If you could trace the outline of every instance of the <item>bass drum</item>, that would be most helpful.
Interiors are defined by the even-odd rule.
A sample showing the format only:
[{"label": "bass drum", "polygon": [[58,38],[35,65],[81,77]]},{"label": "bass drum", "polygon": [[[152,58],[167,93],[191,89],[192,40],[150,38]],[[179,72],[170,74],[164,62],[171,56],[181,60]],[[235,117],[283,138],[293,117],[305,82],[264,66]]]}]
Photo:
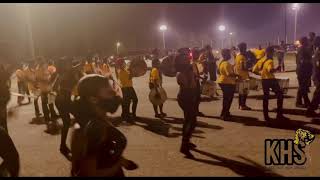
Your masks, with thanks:
[{"label": "bass drum", "polygon": [[145,75],[147,71],[147,65],[145,61],[141,58],[136,58],[132,60],[129,63],[129,70],[133,78],[134,77],[140,77]]},{"label": "bass drum", "polygon": [[289,86],[289,78],[285,77],[280,77],[282,78],[278,77],[277,80],[279,84],[281,91],[282,89],[283,94],[287,94]]},{"label": "bass drum", "polygon": [[163,75],[170,77],[175,77],[177,72],[175,68],[175,59],[174,55],[171,55],[163,59],[160,65],[160,69]]},{"label": "bass drum", "polygon": [[149,98],[150,102],[154,105],[159,105],[164,104],[164,103],[167,99],[167,95],[165,91],[162,87],[161,87],[157,88],[157,89],[159,93],[157,93],[156,88],[151,89],[150,93],[149,94]]},{"label": "bass drum", "polygon": [[250,80],[245,80],[241,81],[237,81],[236,84],[236,92],[238,92],[240,96],[241,95],[248,95],[250,90]]},{"label": "bass drum", "polygon": [[213,81],[206,81],[202,84],[201,89],[201,94],[209,97],[214,97],[216,93],[216,83]]}]

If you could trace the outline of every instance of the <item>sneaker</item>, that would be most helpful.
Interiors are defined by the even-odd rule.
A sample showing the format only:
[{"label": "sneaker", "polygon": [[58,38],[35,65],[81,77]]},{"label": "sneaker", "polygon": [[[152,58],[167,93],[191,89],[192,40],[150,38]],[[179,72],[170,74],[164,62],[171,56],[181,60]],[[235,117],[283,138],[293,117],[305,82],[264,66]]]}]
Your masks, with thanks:
[{"label": "sneaker", "polygon": [[184,154],[186,158],[193,159],[194,157],[191,153],[188,147],[181,146],[180,152]]},{"label": "sneaker", "polygon": [[167,114],[162,112],[162,114],[161,112],[162,117],[166,117],[167,115]]},{"label": "sneaker", "polygon": [[197,146],[194,144],[190,142],[189,141],[188,146],[190,149],[195,149]]},{"label": "sneaker", "polygon": [[253,110],[251,108],[245,105],[246,106],[240,106],[239,109],[242,110]]},{"label": "sneaker", "polygon": [[279,120],[285,121],[290,120],[290,119],[282,115],[277,115],[276,119]]},{"label": "sneaker", "polygon": [[197,116],[204,117],[202,116],[206,116],[201,112],[198,112]]},{"label": "sneaker", "polygon": [[162,118],[162,115],[160,114],[155,114],[155,117],[158,118]]}]

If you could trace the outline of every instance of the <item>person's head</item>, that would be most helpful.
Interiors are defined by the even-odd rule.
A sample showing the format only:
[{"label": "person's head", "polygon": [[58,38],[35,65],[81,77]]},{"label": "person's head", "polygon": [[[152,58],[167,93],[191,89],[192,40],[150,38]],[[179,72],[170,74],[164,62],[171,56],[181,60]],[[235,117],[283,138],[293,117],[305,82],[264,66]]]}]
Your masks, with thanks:
[{"label": "person's head", "polygon": [[238,43],[238,47],[241,54],[242,52],[242,54],[246,52],[247,48],[247,44],[243,42],[239,44]]},{"label": "person's head", "polygon": [[227,61],[231,59],[231,50],[229,49],[222,49],[221,51],[221,55],[223,59],[223,60],[227,60]]},{"label": "person's head", "polygon": [[152,67],[155,68],[159,68],[160,66],[160,60],[159,59],[156,59],[152,60]]},{"label": "person's head", "polygon": [[308,46],[308,38],[304,36],[304,37],[301,38],[300,41],[301,46],[305,47]]},{"label": "person's head", "polygon": [[197,61],[199,58],[201,53],[199,49],[193,49],[192,51],[192,55],[193,61]]},{"label": "person's head", "polygon": [[280,45],[285,45],[285,43],[286,42],[282,41],[281,40]]},{"label": "person's head", "polygon": [[259,44],[258,49],[261,50],[262,48],[261,44],[260,46]]},{"label": "person's head", "polygon": [[314,40],[314,44],[315,48],[320,48],[320,36],[316,36]]},{"label": "person's head", "polygon": [[309,34],[309,38],[312,40],[314,40],[316,36],[315,32],[310,32]]},{"label": "person's head", "polygon": [[266,49],[266,55],[267,59],[273,59],[274,53],[274,47],[270,46],[269,45]]},{"label": "person's head", "polygon": [[179,53],[175,58],[175,68],[177,72],[183,72],[187,71],[190,67],[192,67],[190,63],[188,55],[182,54],[184,53]]},{"label": "person's head", "polygon": [[117,58],[116,65],[117,67],[123,69],[125,69],[126,65],[125,60],[123,58],[119,58],[118,60]]},{"label": "person's head", "polygon": [[63,57],[58,60],[56,66],[58,67],[56,67],[58,72],[68,71],[72,69],[73,65],[73,59],[69,57]]},{"label": "person's head", "polygon": [[209,45],[206,45],[205,48],[206,51],[211,51],[212,49],[213,48]]},{"label": "person's head", "polygon": [[105,116],[105,113],[108,112],[112,113],[116,112],[118,108],[122,101],[122,93],[119,88],[115,89],[114,86],[113,82],[107,77],[95,74],[91,74],[83,77],[79,80],[78,85],[78,90],[80,98],[80,100],[85,102],[88,106],[93,108],[97,115]]}]

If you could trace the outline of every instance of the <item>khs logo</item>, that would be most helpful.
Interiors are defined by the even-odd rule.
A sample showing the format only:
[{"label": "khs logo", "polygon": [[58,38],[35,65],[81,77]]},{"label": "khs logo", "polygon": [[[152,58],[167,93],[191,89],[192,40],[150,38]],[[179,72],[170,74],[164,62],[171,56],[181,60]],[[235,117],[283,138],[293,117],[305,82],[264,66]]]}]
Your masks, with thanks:
[{"label": "khs logo", "polygon": [[307,162],[307,158],[304,151],[305,146],[311,144],[311,143],[315,138],[315,136],[308,131],[302,129],[298,129],[296,132],[295,140],[291,139],[266,139],[265,142],[265,164],[268,165],[303,165]]}]

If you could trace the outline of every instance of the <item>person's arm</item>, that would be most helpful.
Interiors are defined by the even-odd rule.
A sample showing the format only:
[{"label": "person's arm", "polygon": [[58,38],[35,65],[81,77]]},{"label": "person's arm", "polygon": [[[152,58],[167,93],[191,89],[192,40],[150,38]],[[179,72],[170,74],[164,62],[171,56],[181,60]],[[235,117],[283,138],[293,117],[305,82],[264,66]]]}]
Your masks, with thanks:
[{"label": "person's arm", "polygon": [[3,160],[3,162],[0,167],[1,169],[5,169],[9,172],[11,177],[16,177],[19,175],[20,163],[19,159],[19,155],[15,146],[12,140],[2,127],[0,127],[0,144],[3,145],[0,149],[0,155]]}]

